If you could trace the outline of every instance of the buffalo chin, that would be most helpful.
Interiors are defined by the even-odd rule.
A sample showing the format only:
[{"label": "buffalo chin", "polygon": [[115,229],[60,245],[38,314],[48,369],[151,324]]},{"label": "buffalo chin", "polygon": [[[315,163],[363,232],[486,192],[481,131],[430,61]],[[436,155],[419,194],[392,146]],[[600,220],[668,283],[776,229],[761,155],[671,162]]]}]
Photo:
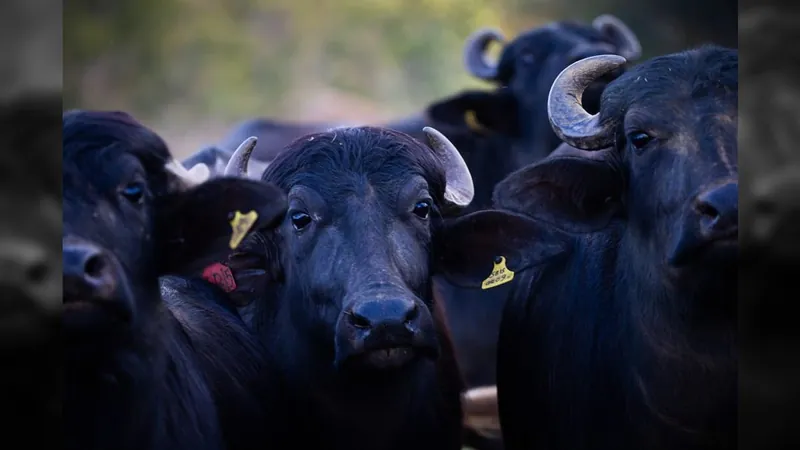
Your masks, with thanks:
[{"label": "buffalo chin", "polygon": [[416,357],[416,351],[410,347],[394,347],[367,351],[358,357],[363,365],[380,370],[399,368],[413,361]]},{"label": "buffalo chin", "polygon": [[380,371],[387,372],[399,370],[409,366],[422,359],[436,357],[435,351],[413,346],[393,346],[366,350],[352,355],[348,357],[344,364],[349,370],[362,371]]},{"label": "buffalo chin", "polygon": [[738,234],[734,232],[727,236],[711,240],[703,240],[695,237],[691,238],[685,238],[678,242],[669,258],[669,264],[674,267],[681,267],[694,266],[698,264],[705,265],[717,265],[724,266],[730,264],[736,264],[738,259]]},{"label": "buffalo chin", "polygon": [[132,317],[131,311],[124,306],[125,301],[111,301],[64,297],[62,320],[65,331],[74,333],[87,332],[96,332],[106,330],[111,331],[130,324]]}]

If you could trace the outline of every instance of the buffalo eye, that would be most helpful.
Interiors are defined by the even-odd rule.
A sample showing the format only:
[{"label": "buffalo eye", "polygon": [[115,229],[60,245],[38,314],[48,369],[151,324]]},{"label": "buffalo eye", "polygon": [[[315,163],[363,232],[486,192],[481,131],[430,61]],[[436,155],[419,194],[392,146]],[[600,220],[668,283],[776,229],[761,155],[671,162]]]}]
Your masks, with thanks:
[{"label": "buffalo eye", "polygon": [[303,212],[291,212],[290,219],[292,224],[296,231],[300,231],[306,227],[311,223],[312,219],[307,213]]},{"label": "buffalo eye", "polygon": [[414,206],[413,211],[414,214],[423,219],[426,219],[429,215],[431,208],[430,202],[426,200],[417,202]]},{"label": "buffalo eye", "polygon": [[640,150],[644,148],[652,139],[652,137],[646,133],[641,131],[636,131],[628,135],[628,139],[631,144],[635,149]]},{"label": "buffalo eye", "polygon": [[137,182],[133,182],[123,187],[121,191],[121,195],[132,204],[141,204],[144,196],[144,187],[142,183]]}]

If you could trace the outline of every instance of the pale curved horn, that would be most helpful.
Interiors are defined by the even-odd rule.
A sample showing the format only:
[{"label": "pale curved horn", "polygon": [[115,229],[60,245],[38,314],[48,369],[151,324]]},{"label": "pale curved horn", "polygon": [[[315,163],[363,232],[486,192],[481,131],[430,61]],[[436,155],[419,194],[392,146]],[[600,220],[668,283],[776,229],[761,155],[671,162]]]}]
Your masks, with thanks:
[{"label": "pale curved horn", "polygon": [[547,107],[549,120],[555,133],[561,140],[574,147],[586,150],[593,150],[607,147],[613,143],[613,123],[600,124],[599,115],[591,115],[582,107],[582,96],[587,87],[595,80],[601,76],[627,63],[623,56],[607,54],[589,57],[576,62],[564,69],[553,82],[548,97]]},{"label": "pale curved horn", "polygon": [[485,56],[486,51],[491,43],[496,41],[501,43],[505,42],[505,38],[499,30],[491,28],[487,28],[476,31],[468,38],[464,48],[463,54],[465,67],[471,75],[489,81],[494,80],[498,74],[498,65],[487,62]]},{"label": "pale curved horn", "polygon": [[243,141],[236,150],[228,162],[224,171],[224,176],[239,177],[247,177],[248,173],[247,167],[251,155],[258,141],[257,137],[251,136]]},{"label": "pale curved horn", "polygon": [[446,187],[444,196],[445,200],[460,207],[468,206],[474,197],[474,187],[472,178],[468,168],[460,153],[456,148],[444,135],[434,128],[430,127],[424,127],[423,130],[431,147],[440,159],[445,170],[446,182]]}]

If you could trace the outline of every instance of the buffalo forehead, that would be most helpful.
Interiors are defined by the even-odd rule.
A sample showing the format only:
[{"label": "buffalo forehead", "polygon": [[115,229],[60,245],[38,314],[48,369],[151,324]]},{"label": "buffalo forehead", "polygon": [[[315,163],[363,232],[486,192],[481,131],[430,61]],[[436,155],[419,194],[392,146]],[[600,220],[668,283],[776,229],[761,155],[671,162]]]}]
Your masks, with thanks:
[{"label": "buffalo forehead", "polygon": [[[359,127],[333,130],[314,134],[295,142],[268,167],[262,179],[275,183],[286,192],[290,192],[301,186],[313,191],[314,195],[294,197],[290,194],[291,208],[310,208],[308,214],[319,214],[321,222],[346,214],[346,222],[368,220],[361,212],[389,220],[397,210],[398,202],[407,202],[414,199],[399,198],[414,195],[404,193],[415,177],[423,178],[427,185],[427,192],[436,204],[442,201],[445,185],[445,172],[431,149],[408,136],[392,130],[369,127]],[[369,201],[357,201],[354,209],[352,199],[366,198],[364,194],[370,194]]]}]

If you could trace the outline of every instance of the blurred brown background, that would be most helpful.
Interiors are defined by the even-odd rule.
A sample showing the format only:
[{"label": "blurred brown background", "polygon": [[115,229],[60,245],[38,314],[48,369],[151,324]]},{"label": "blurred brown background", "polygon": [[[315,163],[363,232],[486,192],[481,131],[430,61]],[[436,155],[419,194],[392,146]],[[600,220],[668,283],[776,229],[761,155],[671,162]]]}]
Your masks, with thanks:
[{"label": "blurred brown background", "polygon": [[294,0],[64,0],[64,108],[119,109],[127,111],[165,136],[177,156],[184,157],[202,145],[216,142],[235,122],[257,115],[304,121],[376,122],[419,111],[428,102],[467,87],[483,85],[463,70],[461,51],[467,35],[483,26],[497,27],[511,38],[521,31],[558,19],[590,20],[601,13],[613,13],[625,21],[641,39],[645,58],[708,42],[737,47],[737,2],[726,0]]}]

